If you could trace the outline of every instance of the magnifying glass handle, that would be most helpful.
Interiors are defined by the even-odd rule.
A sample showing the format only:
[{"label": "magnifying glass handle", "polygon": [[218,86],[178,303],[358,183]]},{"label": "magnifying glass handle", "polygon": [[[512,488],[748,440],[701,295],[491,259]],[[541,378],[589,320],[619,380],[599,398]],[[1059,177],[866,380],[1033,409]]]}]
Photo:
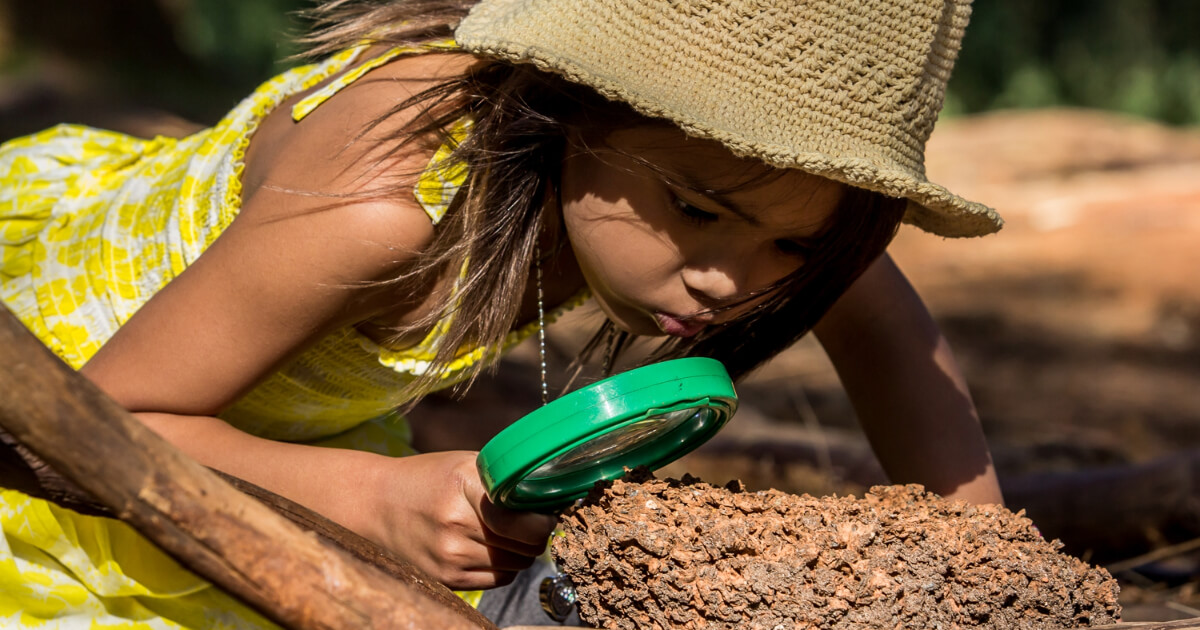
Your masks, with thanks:
[{"label": "magnifying glass handle", "polygon": [[543,609],[551,619],[557,622],[563,622],[575,608],[576,594],[573,587],[565,574],[559,573],[551,577],[544,578],[539,587],[539,599]]}]

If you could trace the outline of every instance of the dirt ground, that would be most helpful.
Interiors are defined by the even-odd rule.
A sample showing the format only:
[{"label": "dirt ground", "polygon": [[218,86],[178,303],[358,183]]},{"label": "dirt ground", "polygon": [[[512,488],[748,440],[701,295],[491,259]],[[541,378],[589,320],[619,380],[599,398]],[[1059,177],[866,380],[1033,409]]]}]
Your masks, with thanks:
[{"label": "dirt ground", "polygon": [[1029,520],[999,506],[972,506],[926,493],[918,486],[876,486],[861,498],[796,496],[776,491],[747,492],[735,483],[721,489],[685,475],[682,480],[656,479],[643,468],[603,489],[598,488],[563,516],[563,535],[553,545],[555,559],[574,582],[582,619],[595,627],[624,630],[712,630],[744,628],[819,628],[853,630],[881,628],[973,628],[1011,629],[1079,627],[1113,624],[1119,616],[1116,581],[1106,572],[1056,550],[1056,545],[1042,538]]}]

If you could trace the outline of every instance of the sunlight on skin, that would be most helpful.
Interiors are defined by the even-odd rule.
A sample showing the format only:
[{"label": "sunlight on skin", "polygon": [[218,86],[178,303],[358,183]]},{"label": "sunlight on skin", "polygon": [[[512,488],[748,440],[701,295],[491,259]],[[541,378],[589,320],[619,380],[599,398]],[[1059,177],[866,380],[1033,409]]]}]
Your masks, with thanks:
[{"label": "sunlight on skin", "polygon": [[[797,270],[842,197],[842,185],[798,171],[774,171],[735,156],[715,142],[692,139],[675,129],[652,127],[618,131],[605,141],[612,150],[574,152],[565,160],[563,174],[563,219],[576,259],[601,308],[619,327],[638,335],[694,335],[709,323],[728,321],[754,306],[750,300],[716,314],[710,311],[740,301]],[[655,165],[659,172],[639,160]]]}]

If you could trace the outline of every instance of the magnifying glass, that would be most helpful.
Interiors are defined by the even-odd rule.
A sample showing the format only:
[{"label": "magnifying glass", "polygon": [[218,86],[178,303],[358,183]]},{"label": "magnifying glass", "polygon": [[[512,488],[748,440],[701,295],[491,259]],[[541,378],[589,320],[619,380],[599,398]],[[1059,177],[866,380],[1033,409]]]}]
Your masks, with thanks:
[{"label": "magnifying glass", "polygon": [[557,512],[588,493],[596,481],[616,479],[627,469],[642,465],[656,469],[678,459],[711,438],[735,413],[738,400],[731,380],[721,362],[707,358],[684,358],[648,365],[601,380],[548,403],[504,429],[484,446],[477,458],[477,467],[491,501],[512,509]]}]

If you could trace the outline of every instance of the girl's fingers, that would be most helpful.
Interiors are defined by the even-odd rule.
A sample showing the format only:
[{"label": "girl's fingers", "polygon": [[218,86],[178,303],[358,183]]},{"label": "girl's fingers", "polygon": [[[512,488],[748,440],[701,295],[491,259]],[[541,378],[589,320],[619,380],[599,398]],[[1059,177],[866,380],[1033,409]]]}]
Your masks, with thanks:
[{"label": "girl's fingers", "polygon": [[548,543],[548,535],[541,538],[539,542],[532,544],[507,538],[490,531],[484,530],[482,543],[490,549],[501,550],[529,558],[533,558],[542,554],[545,550]]},{"label": "girl's fingers", "polygon": [[488,548],[488,563],[484,566],[471,568],[474,570],[480,570],[504,572],[517,572],[527,568],[532,565],[537,556],[528,556],[493,547]]},{"label": "girl's fingers", "polygon": [[[494,504],[484,496],[479,503],[479,516],[489,533],[494,535],[496,541],[492,540],[493,536],[487,536],[487,543],[521,553],[537,549],[532,555],[539,555],[544,549],[548,538],[557,523],[557,517],[539,513],[511,510]],[[512,543],[501,544],[502,538]]]},{"label": "girl's fingers", "polygon": [[473,559],[457,569],[453,569],[438,579],[457,590],[488,589],[511,583],[518,572],[531,566],[536,558],[523,555],[492,547],[490,547]]},{"label": "girl's fingers", "polygon": [[453,583],[456,590],[484,590],[506,585],[512,583],[517,575],[516,571],[485,570],[479,570],[465,571],[457,576]]}]

